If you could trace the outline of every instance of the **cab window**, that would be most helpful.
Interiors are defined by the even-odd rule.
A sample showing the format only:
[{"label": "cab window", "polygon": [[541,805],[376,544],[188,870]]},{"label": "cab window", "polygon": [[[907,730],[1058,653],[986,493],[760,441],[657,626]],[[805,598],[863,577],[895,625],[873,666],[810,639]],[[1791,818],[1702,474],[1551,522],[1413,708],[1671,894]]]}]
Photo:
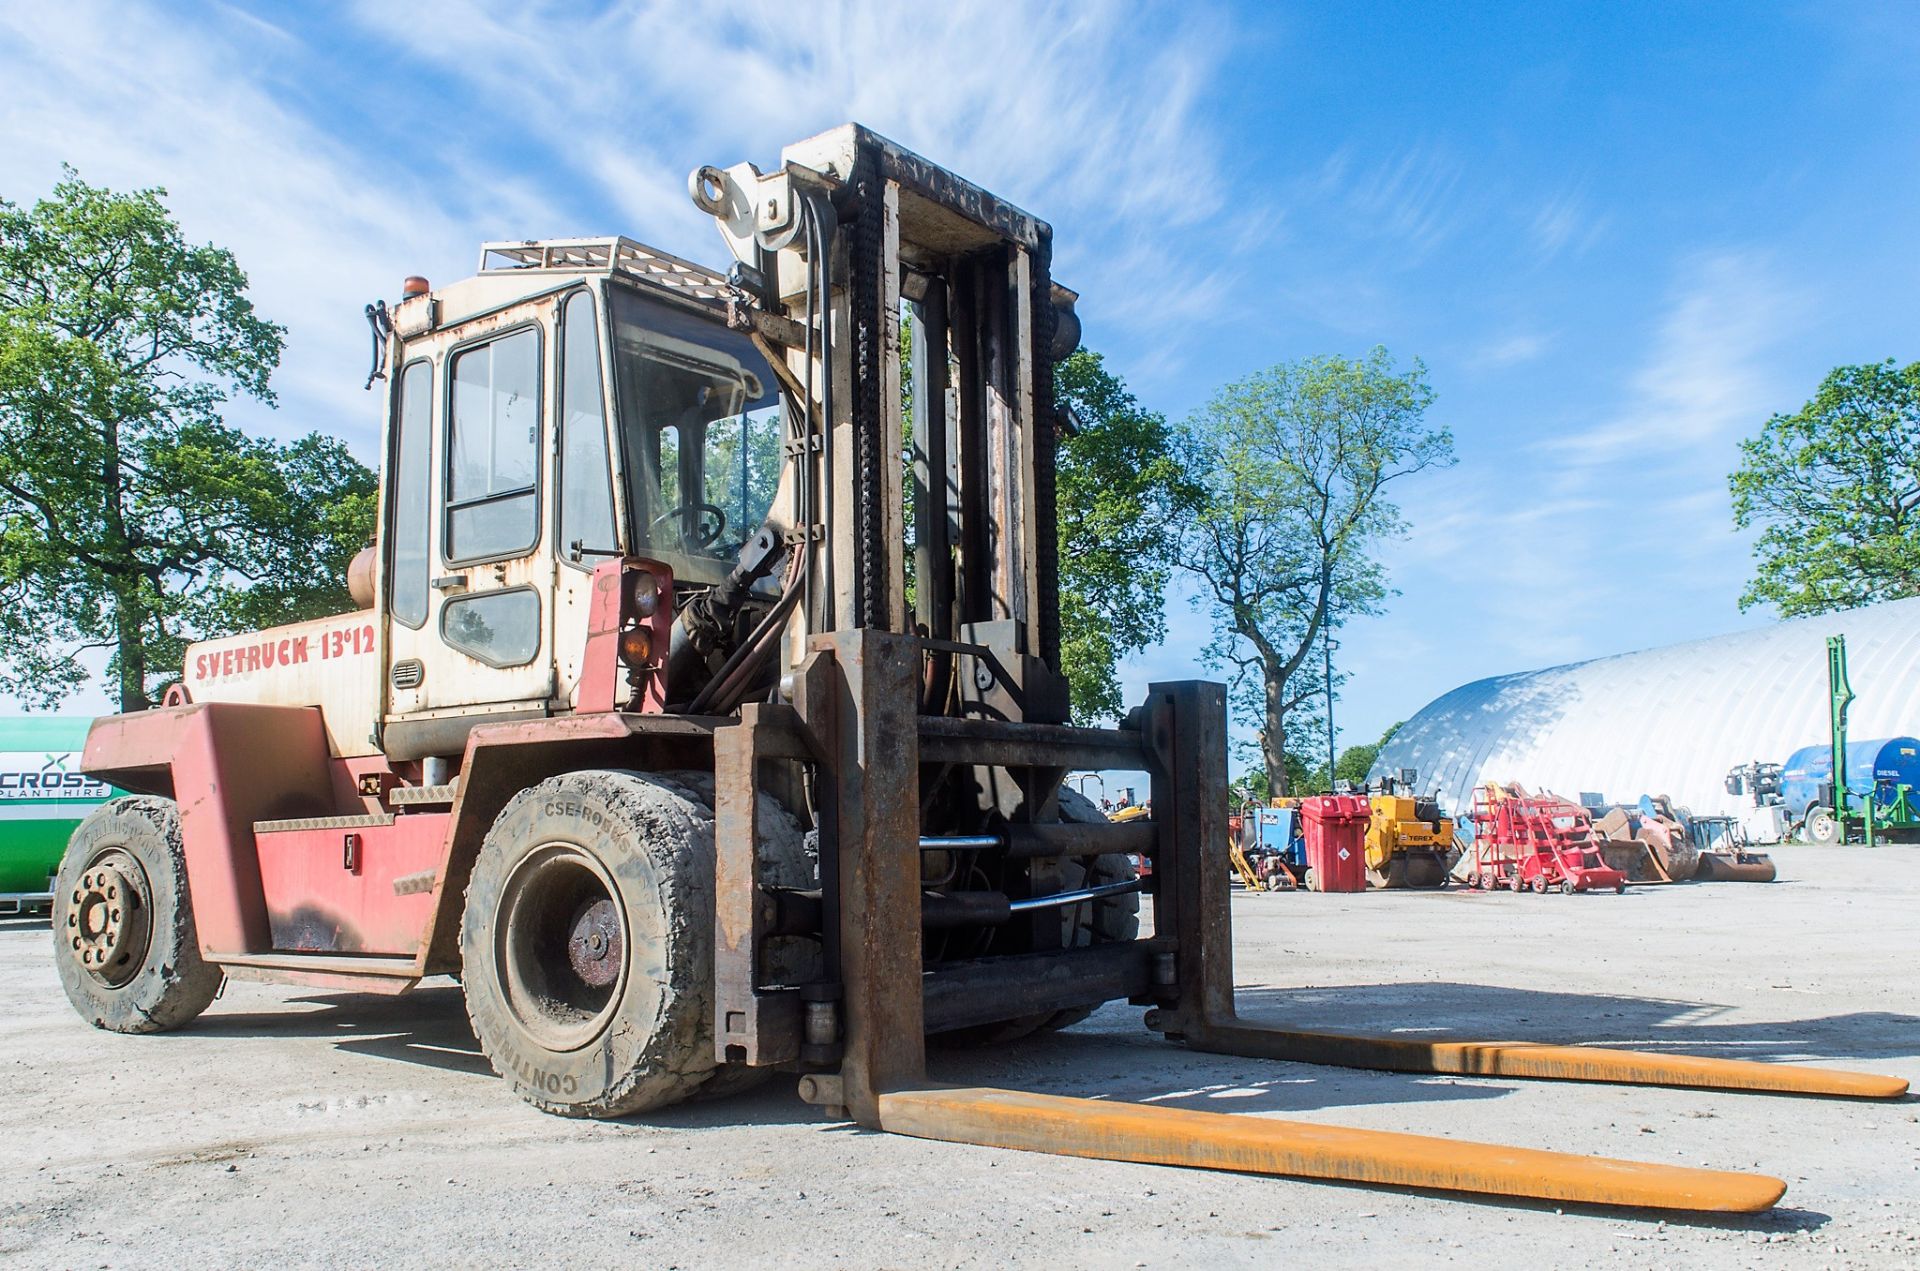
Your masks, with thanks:
[{"label": "cab window", "polygon": [[592,569],[596,557],[616,551],[616,540],[604,400],[594,297],[587,291],[575,292],[564,305],[561,332],[560,402],[561,460],[559,479],[559,550],[563,560],[574,561],[575,544],[579,545],[581,566]]},{"label": "cab window", "polygon": [[655,551],[731,560],[764,522],[776,491],[783,457],[780,414],[770,369],[744,336],[673,306],[616,286],[612,293],[613,354],[621,436],[627,458],[628,497],[640,543]]},{"label": "cab window", "polygon": [[422,625],[427,615],[430,566],[429,495],[429,454],[432,423],[432,365],[424,360],[408,364],[401,376],[394,433],[390,499],[392,508],[389,602],[392,618],[416,629]]},{"label": "cab window", "polygon": [[453,563],[520,555],[533,547],[538,537],[539,334],[531,327],[456,353],[452,361],[448,459],[446,556]]}]

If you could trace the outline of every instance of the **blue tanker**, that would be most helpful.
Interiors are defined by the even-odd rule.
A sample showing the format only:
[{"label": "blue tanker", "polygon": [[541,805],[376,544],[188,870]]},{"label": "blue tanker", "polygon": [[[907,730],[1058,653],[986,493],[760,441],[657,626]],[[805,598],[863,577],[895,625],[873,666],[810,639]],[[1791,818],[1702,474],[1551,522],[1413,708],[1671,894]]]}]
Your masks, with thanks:
[{"label": "blue tanker", "polygon": [[[1897,785],[1906,784],[1920,794],[1920,740],[1906,736],[1849,743],[1846,750],[1846,787],[1852,795],[1863,798],[1871,794],[1880,805],[1892,805],[1897,795]],[[1783,766],[1781,794],[1791,817],[1803,818],[1809,806],[1820,803],[1820,787],[1832,778],[1831,747],[1825,744],[1804,747],[1794,752]]]}]

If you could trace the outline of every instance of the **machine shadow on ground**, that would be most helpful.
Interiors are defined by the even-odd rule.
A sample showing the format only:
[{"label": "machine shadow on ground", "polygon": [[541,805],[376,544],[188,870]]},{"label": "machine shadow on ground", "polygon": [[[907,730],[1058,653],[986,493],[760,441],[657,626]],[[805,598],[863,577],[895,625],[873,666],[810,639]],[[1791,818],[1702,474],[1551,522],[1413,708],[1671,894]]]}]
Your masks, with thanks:
[{"label": "machine shadow on ground", "polygon": [[1056,1033],[1041,1033],[1001,1047],[970,1049],[930,1046],[929,1078],[945,1084],[991,1086],[1226,1113],[1291,1113],[1379,1104],[1474,1101],[1503,1097],[1511,1085],[1381,1073],[1209,1054],[1164,1040],[1138,1023],[1138,1012],[1118,1007],[1103,1012],[1087,1025]]},{"label": "machine shadow on ground", "polygon": [[[310,995],[287,999],[284,1006],[269,1010],[226,1012],[213,1009],[191,1025],[191,1033],[208,1037],[249,1038],[315,1038],[331,1040],[336,1050],[358,1056],[399,1061],[493,1081],[499,1080],[472,1031],[458,985],[427,986],[398,996],[347,993]],[[768,1125],[818,1121],[821,1114],[798,1099],[794,1075],[775,1073],[761,1087],[720,1098],[696,1098],[686,1104],[619,1119],[618,1123],[692,1129],[749,1124]]]},{"label": "machine shadow on ground", "polygon": [[[1404,1038],[1564,1041],[1773,1061],[1905,1057],[1920,1049],[1920,1017],[1871,1011],[1794,1021],[1724,1022],[1726,1007],[1705,1003],[1442,983],[1242,989],[1237,997],[1243,1019],[1278,1026],[1387,1033]],[[929,1078],[946,1084],[992,1086],[1230,1113],[1296,1114],[1339,1107],[1496,1100],[1529,1083],[1362,1070],[1215,1055],[1188,1049],[1146,1030],[1132,1008],[1113,1006],[1076,1028],[989,1047],[929,1046]],[[192,1030],[206,1036],[328,1038],[339,1051],[497,1080],[469,1025],[457,985],[421,988],[407,995],[325,994],[289,999],[289,1009],[207,1013]],[[775,1073],[754,1090],[624,1118],[626,1122],[670,1128],[816,1123],[821,1115],[798,1099],[792,1074]],[[1419,1024],[1436,1016],[1450,1021],[1445,1030]]]},{"label": "machine shadow on ground", "polygon": [[[1735,1008],[1719,1004],[1647,997],[1532,990],[1448,982],[1317,986],[1313,988],[1242,987],[1237,996],[1240,1016],[1250,1022],[1297,1029],[1384,1033],[1406,1040],[1508,1040],[1601,1045],[1657,1051],[1676,1050],[1717,1057],[1786,1062],[1913,1057],[1920,1054],[1920,1015],[1870,1011],[1786,1020],[1732,1020],[1724,1018]],[[1445,1028],[1425,1023],[1445,1019]]]},{"label": "machine shadow on ground", "polygon": [[330,1038],[340,1050],[491,1078],[493,1072],[470,1027],[458,986],[424,987],[399,996],[348,993],[304,996],[287,1000],[284,1006],[269,1010],[226,1012],[216,1006],[191,1025],[191,1031],[202,1036],[260,1038]]}]

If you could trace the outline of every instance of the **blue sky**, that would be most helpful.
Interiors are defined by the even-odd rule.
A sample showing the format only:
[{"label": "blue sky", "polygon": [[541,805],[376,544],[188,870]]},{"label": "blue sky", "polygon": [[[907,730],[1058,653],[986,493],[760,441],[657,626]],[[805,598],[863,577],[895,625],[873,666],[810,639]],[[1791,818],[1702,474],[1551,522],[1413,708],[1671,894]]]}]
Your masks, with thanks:
[{"label": "blue sky", "polygon": [[[1389,613],[1344,632],[1343,741],[1361,740],[1469,679],[1716,633],[1769,620],[1737,609],[1749,544],[1732,530],[1725,483],[1737,439],[1804,400],[1831,365],[1920,354],[1920,4],[1298,5],[668,4],[603,8],[524,4],[101,6],[77,1],[0,9],[0,195],[22,202],[47,191],[65,160],[96,184],[164,185],[190,236],[234,248],[266,313],[291,328],[277,411],[242,407],[235,418],[275,435],[327,429],[371,459],[378,418],[365,393],[362,306],[413,271],[444,280],[470,272],[482,239],[621,232],[711,263],[724,252],[685,194],[685,173],[698,163],[773,162],[782,144],[857,118],[1054,222],[1057,276],[1082,291],[1087,336],[1148,404],[1179,420],[1220,384],[1283,359],[1383,345],[1426,362],[1461,463],[1397,491],[1413,532],[1388,554],[1398,595]],[[1192,674],[1202,619],[1175,597],[1170,641],[1126,666],[1128,685]]]}]

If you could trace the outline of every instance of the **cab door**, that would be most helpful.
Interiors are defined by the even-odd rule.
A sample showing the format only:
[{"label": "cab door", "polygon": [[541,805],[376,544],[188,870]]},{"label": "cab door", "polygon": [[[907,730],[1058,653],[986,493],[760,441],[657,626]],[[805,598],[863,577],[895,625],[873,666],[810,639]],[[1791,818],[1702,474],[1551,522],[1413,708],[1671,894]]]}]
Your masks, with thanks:
[{"label": "cab door", "polygon": [[547,301],[410,345],[398,379],[389,444],[385,602],[389,654],[383,746],[395,758],[458,754],[471,719],[546,714],[554,686],[553,623],[554,549],[543,529],[542,503],[551,477],[549,434],[553,302]]},{"label": "cab door", "polygon": [[594,569],[620,550],[607,401],[607,348],[601,337],[600,297],[586,286],[565,294],[559,302],[556,339],[554,419],[556,470],[550,502],[557,562],[553,610],[556,710],[577,707],[579,681],[587,637]]}]

